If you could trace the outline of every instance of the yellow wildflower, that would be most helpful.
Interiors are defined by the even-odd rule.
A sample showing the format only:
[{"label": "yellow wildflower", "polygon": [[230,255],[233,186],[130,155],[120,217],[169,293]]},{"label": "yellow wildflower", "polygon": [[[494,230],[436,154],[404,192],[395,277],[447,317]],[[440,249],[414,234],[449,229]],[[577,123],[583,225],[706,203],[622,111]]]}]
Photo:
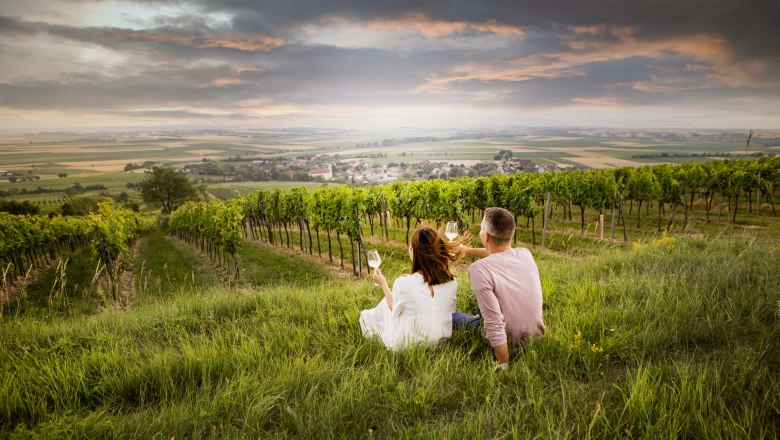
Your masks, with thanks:
[{"label": "yellow wildflower", "polygon": [[574,334],[573,339],[570,348],[577,348],[581,345],[582,339],[582,335],[580,330],[579,330]]},{"label": "yellow wildflower", "polygon": [[671,252],[675,249],[676,245],[676,238],[667,236],[666,231],[663,231],[661,236],[662,237],[658,239],[653,241],[652,245],[658,247],[665,247],[667,251]]}]

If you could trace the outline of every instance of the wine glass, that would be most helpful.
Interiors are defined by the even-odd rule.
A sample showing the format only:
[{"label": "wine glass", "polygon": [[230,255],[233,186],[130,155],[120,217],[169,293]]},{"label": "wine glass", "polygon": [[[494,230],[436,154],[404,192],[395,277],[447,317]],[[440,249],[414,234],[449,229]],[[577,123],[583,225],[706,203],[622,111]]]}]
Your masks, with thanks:
[{"label": "wine glass", "polygon": [[[382,260],[377,250],[368,250],[367,253],[367,262],[370,267],[374,269],[378,268],[380,265]],[[375,283],[374,283],[374,285],[379,285]]]},{"label": "wine glass", "polygon": [[457,223],[454,221],[449,221],[447,224],[445,233],[444,235],[451,241],[457,237],[458,235],[458,230]]}]

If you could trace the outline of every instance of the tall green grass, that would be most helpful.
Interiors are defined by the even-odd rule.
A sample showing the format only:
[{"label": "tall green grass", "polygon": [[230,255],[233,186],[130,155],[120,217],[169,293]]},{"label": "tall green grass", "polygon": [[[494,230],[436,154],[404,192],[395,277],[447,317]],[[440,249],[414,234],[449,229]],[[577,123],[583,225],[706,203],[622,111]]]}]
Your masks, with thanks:
[{"label": "tall green grass", "polygon": [[192,252],[191,248],[184,243],[167,236],[167,228],[165,226],[143,238],[137,248],[133,266],[134,280],[134,288],[141,293],[142,300],[146,293],[154,296],[165,295],[181,289],[192,289],[208,287],[219,284],[220,280],[218,273]]},{"label": "tall green grass", "polygon": [[50,266],[44,270],[36,277],[29,280],[19,281],[16,293],[9,302],[2,307],[2,318],[6,319],[21,316],[51,317],[72,314],[92,313],[98,309],[99,301],[95,284],[93,279],[97,266],[97,257],[92,249],[85,247],[75,252],[69,253],[60,258],[53,259]]},{"label": "tall green grass", "polygon": [[[379,341],[362,339],[357,321],[359,310],[376,305],[380,294],[369,281],[341,281],[322,274],[297,285],[280,276],[257,292],[215,287],[190,292],[182,290],[143,303],[127,311],[108,310],[92,317],[5,319],[0,328],[0,432],[4,436],[170,438],[465,438],[777,438],[780,421],[780,324],[780,248],[759,243],[747,237],[724,240],[685,237],[650,240],[633,250],[606,249],[598,255],[573,258],[552,252],[537,253],[543,281],[547,335],[530,341],[513,357],[510,370],[495,374],[490,348],[475,337],[462,331],[441,346],[396,353],[385,350]],[[309,261],[287,256],[266,261],[269,267],[292,272],[311,269]],[[474,307],[466,274],[460,271],[459,308]]]}]

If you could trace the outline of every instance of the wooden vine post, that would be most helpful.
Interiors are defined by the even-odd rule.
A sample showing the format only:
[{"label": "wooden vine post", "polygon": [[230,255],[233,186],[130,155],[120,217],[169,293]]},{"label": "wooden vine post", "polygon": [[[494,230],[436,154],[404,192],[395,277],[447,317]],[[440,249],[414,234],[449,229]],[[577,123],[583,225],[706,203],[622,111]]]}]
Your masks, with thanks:
[{"label": "wooden vine post", "polygon": [[617,185],[615,185],[614,188],[614,192],[612,208],[611,221],[611,240],[613,240],[614,242],[615,236],[615,213],[617,202]]},{"label": "wooden vine post", "polygon": [[[357,235],[356,239],[357,245],[357,262],[358,266],[357,275],[359,277],[362,271],[362,251],[363,247],[362,240],[362,234],[359,227],[357,230]],[[356,206],[354,210],[356,224],[359,225],[360,223],[360,215]]]},{"label": "wooden vine post", "polygon": [[542,235],[541,246],[543,250],[545,246],[545,241],[548,223],[548,219],[550,200],[551,195],[549,191],[546,195],[545,206],[544,216],[543,221],[543,233]]}]

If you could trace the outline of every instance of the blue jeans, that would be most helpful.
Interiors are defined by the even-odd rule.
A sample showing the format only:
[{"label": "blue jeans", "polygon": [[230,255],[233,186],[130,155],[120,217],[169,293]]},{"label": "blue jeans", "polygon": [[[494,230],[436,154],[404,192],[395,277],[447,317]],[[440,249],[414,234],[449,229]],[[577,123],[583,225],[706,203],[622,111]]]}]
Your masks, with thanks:
[{"label": "blue jeans", "polygon": [[452,322],[453,330],[460,328],[465,328],[474,333],[481,336],[480,327],[483,323],[483,319],[480,311],[476,316],[465,314],[457,309],[452,315]]}]

